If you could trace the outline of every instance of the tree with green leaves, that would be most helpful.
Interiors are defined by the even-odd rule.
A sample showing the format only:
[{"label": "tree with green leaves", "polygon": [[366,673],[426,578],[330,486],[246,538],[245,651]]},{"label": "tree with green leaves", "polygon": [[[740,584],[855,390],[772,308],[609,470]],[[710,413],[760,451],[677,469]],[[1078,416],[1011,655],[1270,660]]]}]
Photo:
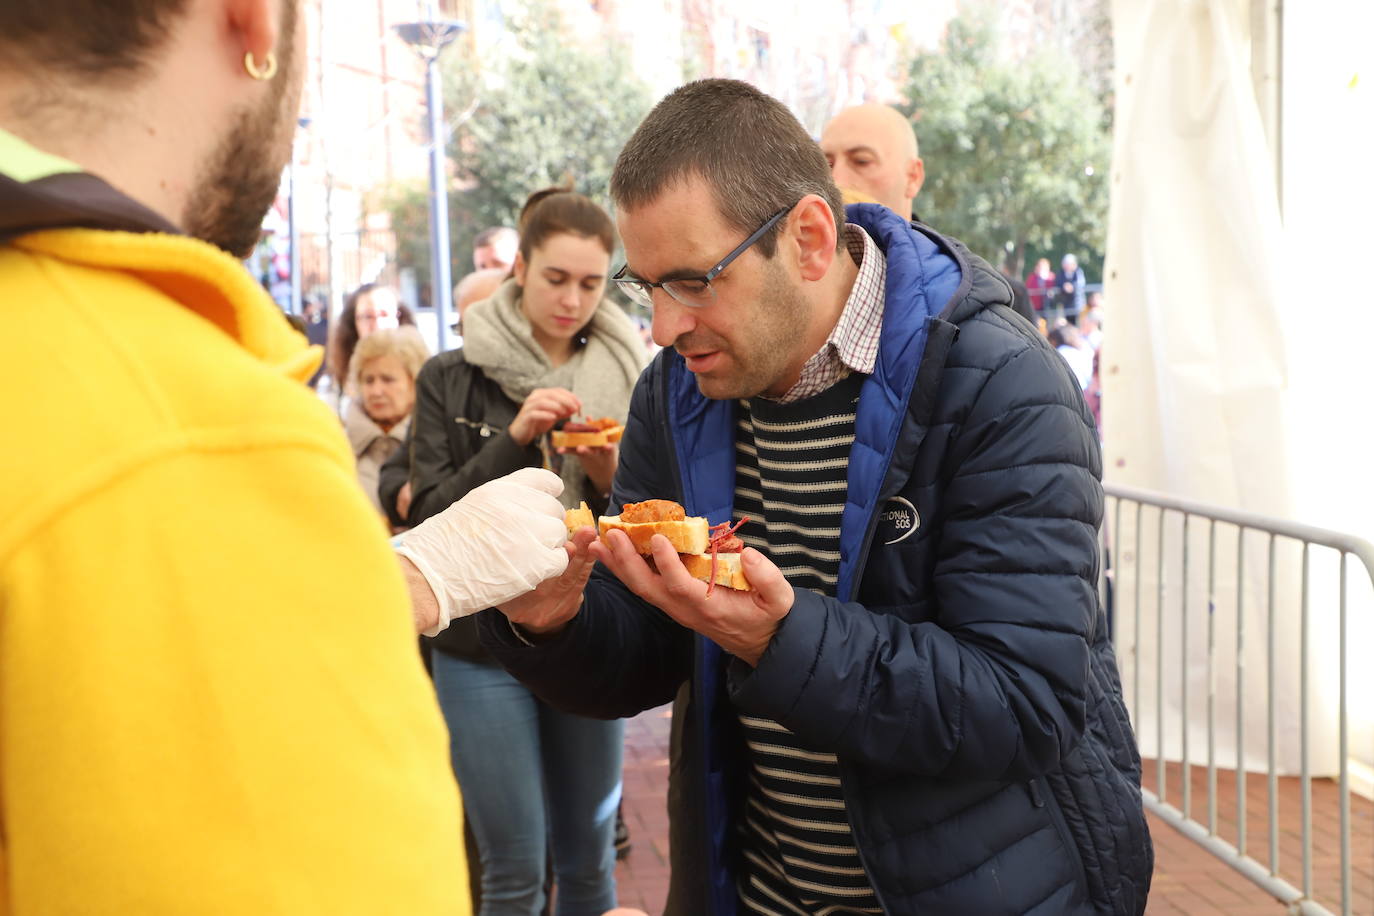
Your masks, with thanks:
[{"label": "tree with green leaves", "polygon": [[991,15],[967,10],[950,22],[940,47],[912,59],[906,93],[928,175],[916,206],[922,215],[996,265],[1006,263],[1017,276],[1023,273],[1027,254],[1054,251],[1056,245],[1075,251],[1084,267],[1100,262],[1105,243],[1110,155],[1110,123],[1099,98],[1076,63],[1054,44],[1045,44],[1021,57],[1007,56]]},{"label": "tree with green leaves", "polygon": [[[515,226],[521,206],[532,191],[570,181],[573,189],[608,207],[610,173],[620,149],[652,105],[648,90],[633,74],[623,49],[610,42],[583,48],[564,32],[556,9],[542,0],[530,0],[507,11],[507,30],[494,59],[475,61],[454,53],[443,58],[445,111],[456,123],[447,148],[458,187],[449,194],[453,273],[456,279],[471,270],[471,239],[484,228],[500,225]],[[398,237],[398,261],[417,270],[423,283],[430,272],[425,191],[405,186],[389,189],[384,199]]]}]

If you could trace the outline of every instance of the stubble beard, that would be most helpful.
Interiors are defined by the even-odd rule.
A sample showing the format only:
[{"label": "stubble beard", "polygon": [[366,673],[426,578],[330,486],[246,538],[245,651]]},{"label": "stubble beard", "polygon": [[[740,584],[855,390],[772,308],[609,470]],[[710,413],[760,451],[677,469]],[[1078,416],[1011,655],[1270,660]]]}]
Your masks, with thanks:
[{"label": "stubble beard", "polygon": [[290,159],[299,106],[301,81],[295,52],[296,5],[289,1],[284,7],[278,58],[279,71],[271,86],[271,92],[256,108],[241,110],[199,171],[203,177],[189,195],[182,222],[188,233],[242,259],[251,254],[259,239],[263,219],[276,197],[283,170]]},{"label": "stubble beard", "polygon": [[770,260],[766,262],[767,280],[750,320],[742,325],[748,337],[731,346],[723,340],[721,349],[737,363],[737,371],[727,377],[708,378],[698,374],[697,384],[702,396],[717,400],[750,398],[769,392],[775,395],[784,393],[773,389],[787,382],[785,376],[794,356],[793,351],[806,319],[806,306],[800,291],[790,283],[780,264]]}]

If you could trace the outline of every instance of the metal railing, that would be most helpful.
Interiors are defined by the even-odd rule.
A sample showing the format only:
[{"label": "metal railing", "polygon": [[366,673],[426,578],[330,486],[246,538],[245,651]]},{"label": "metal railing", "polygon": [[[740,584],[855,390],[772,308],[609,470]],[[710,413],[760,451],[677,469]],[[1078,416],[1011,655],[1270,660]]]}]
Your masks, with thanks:
[{"label": "metal railing", "polygon": [[[1131,667],[1130,713],[1137,732],[1141,729],[1141,635],[1153,624],[1155,644],[1155,791],[1142,787],[1146,805],[1153,813],[1238,870],[1297,913],[1334,915],[1314,899],[1312,773],[1309,764],[1311,619],[1312,547],[1327,548],[1339,554],[1338,654],[1339,812],[1339,897],[1342,915],[1352,914],[1351,798],[1348,698],[1348,559],[1357,558],[1374,589],[1374,544],[1347,534],[1121,485],[1105,485],[1109,508],[1102,532],[1104,559],[1099,587],[1107,602],[1120,659]],[[1301,786],[1301,875],[1286,875],[1280,870],[1276,738],[1277,584],[1279,580],[1276,546],[1281,539],[1301,548],[1301,593],[1299,627],[1299,775]],[[1247,842],[1247,796],[1245,727],[1246,581],[1247,534],[1268,537],[1264,650],[1266,660],[1268,862],[1252,857]],[[1216,620],[1218,523],[1235,531],[1235,774],[1234,845],[1218,834],[1216,719],[1219,637]],[[1189,758],[1189,599],[1192,556],[1189,533],[1192,523],[1207,524],[1206,591],[1206,723],[1207,811],[1205,824],[1192,816],[1192,769],[1203,765]],[[1169,803],[1165,738],[1180,738],[1176,765],[1182,774],[1180,808]],[[1141,590],[1146,577],[1143,551],[1147,532],[1157,536],[1153,602]],[[1178,655],[1165,655],[1166,626],[1174,615],[1166,612],[1166,593],[1172,589],[1170,610],[1177,608]],[[1178,715],[1166,722],[1165,683],[1170,673],[1179,692]],[[1123,559],[1122,523],[1134,506],[1133,558]],[[1179,530],[1179,524],[1166,524],[1170,516],[1181,517],[1182,548],[1167,549],[1166,533]],[[1177,579],[1165,558],[1182,555]],[[1129,645],[1123,646],[1122,623],[1129,625]],[[1157,530],[1147,531],[1145,521],[1153,516]],[[1125,579],[1133,579],[1129,601]]]}]

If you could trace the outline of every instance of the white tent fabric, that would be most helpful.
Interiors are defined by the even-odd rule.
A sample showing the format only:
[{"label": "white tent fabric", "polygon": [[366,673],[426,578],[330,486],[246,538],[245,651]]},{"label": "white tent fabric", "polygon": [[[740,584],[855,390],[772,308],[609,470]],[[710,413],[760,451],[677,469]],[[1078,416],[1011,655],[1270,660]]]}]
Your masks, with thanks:
[{"label": "white tent fabric", "polygon": [[[1252,85],[1246,0],[1115,0],[1117,114],[1105,288],[1108,316],[1102,361],[1107,480],[1266,514],[1297,519],[1292,483],[1298,471],[1288,452],[1290,359],[1281,268],[1284,255],[1277,186]],[[1155,514],[1146,511],[1138,544],[1134,514],[1128,510],[1117,535],[1117,596],[1142,595],[1144,628],[1137,637],[1131,600],[1118,600],[1117,628],[1123,678],[1144,755],[1178,759],[1183,749],[1183,691],[1187,688],[1187,740],[1193,763],[1205,748],[1208,687],[1214,685],[1217,763],[1234,768],[1241,742],[1246,768],[1266,769],[1268,691],[1268,541],[1251,537],[1242,548],[1220,531],[1215,591],[1208,590],[1206,525],[1192,524],[1188,581],[1182,581],[1181,553],[1165,548],[1163,601],[1154,602],[1161,569]],[[1298,768],[1298,600],[1293,592],[1276,600],[1274,680],[1278,765],[1284,773]],[[1331,772],[1336,766],[1331,664],[1317,672],[1310,746],[1314,771]],[[1295,558],[1282,548],[1276,554],[1279,581],[1295,582]],[[1182,545],[1177,516],[1164,525],[1169,544]],[[1333,636],[1324,620],[1314,628],[1313,639],[1324,646]],[[1157,610],[1165,621],[1162,643],[1153,622]],[[1160,697],[1168,728],[1160,735]],[[1243,566],[1240,593],[1235,587],[1237,565]],[[1209,654],[1209,625],[1217,642]]]},{"label": "white tent fabric", "polygon": [[[1284,260],[1292,274],[1288,345],[1290,371],[1288,448],[1297,518],[1374,540],[1374,438],[1369,429],[1370,399],[1374,394],[1374,290],[1370,283],[1370,214],[1374,212],[1374,179],[1369,168],[1374,131],[1374,3],[1350,3],[1346,0],[1308,0],[1284,5]],[[1374,640],[1374,592],[1362,564],[1352,562],[1349,577],[1349,652],[1350,755],[1365,766],[1354,774],[1363,792],[1374,797],[1374,667],[1366,661]],[[1328,579],[1328,594],[1313,596],[1330,609],[1338,600],[1334,579]],[[1335,668],[1338,658],[1329,653],[1315,662]]]}]

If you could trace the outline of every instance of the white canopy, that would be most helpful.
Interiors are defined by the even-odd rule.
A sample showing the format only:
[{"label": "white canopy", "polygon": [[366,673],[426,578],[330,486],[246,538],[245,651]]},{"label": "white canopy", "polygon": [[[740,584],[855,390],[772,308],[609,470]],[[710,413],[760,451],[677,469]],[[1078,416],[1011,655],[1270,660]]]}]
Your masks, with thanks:
[{"label": "white canopy", "polygon": [[[1374,4],[1349,5],[1330,0],[1287,5],[1283,42],[1283,187],[1286,223],[1281,219],[1279,184],[1252,78],[1250,10],[1249,0],[1115,0],[1116,129],[1105,287],[1107,322],[1102,360],[1106,480],[1374,536],[1368,400],[1374,396],[1374,292],[1368,279],[1369,214],[1374,213],[1374,182],[1370,181],[1371,98],[1356,74],[1374,81],[1367,44]],[[1188,583],[1182,584],[1181,552],[1166,546],[1163,656],[1165,721],[1177,722],[1187,678],[1191,760],[1205,744],[1208,622],[1214,626],[1219,765],[1236,761],[1236,632],[1242,626],[1246,765],[1262,768],[1266,749],[1268,544],[1263,535],[1246,540],[1242,595],[1233,586],[1239,551],[1232,533],[1220,531],[1216,593],[1207,594],[1208,531],[1193,523]],[[1158,642],[1153,625],[1159,566],[1155,514],[1145,513],[1140,545],[1135,543],[1134,512],[1127,510],[1116,550],[1121,664],[1144,755],[1156,756]],[[1335,770],[1336,584],[1333,562],[1313,557],[1312,764],[1319,773]],[[1278,545],[1274,671],[1280,769],[1292,773],[1298,766],[1298,554]],[[1374,758],[1374,682],[1358,648],[1352,656],[1352,755]],[[1352,563],[1351,642],[1364,649],[1374,644],[1367,576]],[[1148,625],[1136,643],[1132,597],[1138,576]],[[1162,752],[1176,759],[1182,750],[1182,730],[1171,726]],[[1182,545],[1177,517],[1165,526],[1170,544]],[[1189,608],[1186,656],[1181,611],[1185,590]]]}]

